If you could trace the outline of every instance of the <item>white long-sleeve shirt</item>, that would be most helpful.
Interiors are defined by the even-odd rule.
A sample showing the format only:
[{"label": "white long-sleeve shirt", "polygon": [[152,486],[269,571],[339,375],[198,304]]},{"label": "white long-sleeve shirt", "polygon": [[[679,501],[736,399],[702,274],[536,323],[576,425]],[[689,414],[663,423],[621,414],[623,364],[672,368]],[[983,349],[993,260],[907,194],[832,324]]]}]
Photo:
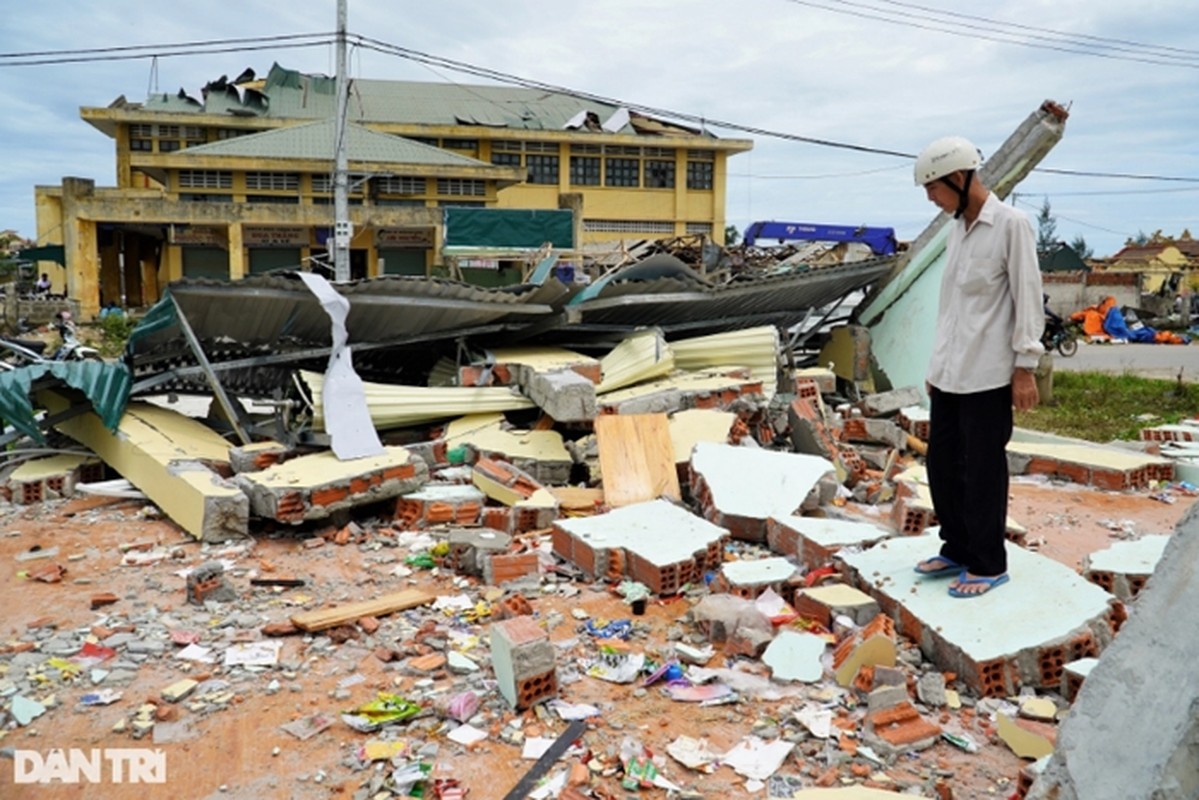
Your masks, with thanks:
[{"label": "white long-sleeve shirt", "polygon": [[1026,214],[1003,203],[991,193],[973,224],[968,229],[964,219],[954,221],[947,240],[947,264],[941,284],[937,328],[926,380],[941,391],[963,394],[985,391],[1009,384],[1015,367],[1035,368],[1044,350],[1040,340],[1044,324],[1042,288],[1033,228]]}]

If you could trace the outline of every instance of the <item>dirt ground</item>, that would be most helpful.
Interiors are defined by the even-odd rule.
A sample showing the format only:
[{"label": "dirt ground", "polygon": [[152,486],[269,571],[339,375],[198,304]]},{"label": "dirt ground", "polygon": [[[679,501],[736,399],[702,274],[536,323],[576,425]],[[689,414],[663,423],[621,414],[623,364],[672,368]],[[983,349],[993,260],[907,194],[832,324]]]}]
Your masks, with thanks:
[{"label": "dirt ground", "polygon": [[[333,531],[327,526],[294,531],[260,527],[247,552],[199,545],[148,511],[145,501],[89,497],[0,509],[0,684],[40,673],[37,698],[53,706],[26,727],[7,726],[0,747],[46,752],[53,748],[155,748],[166,754],[166,784],[14,784],[14,760],[0,758],[0,798],[352,798],[385,769],[382,761],[360,769],[354,754],[369,738],[403,739],[426,762],[459,780],[472,800],[503,798],[534,762],[521,756],[513,718],[526,738],[559,736],[568,724],[543,707],[513,716],[494,693],[485,694],[476,722],[489,736],[466,748],[444,738],[449,727],[436,712],[377,734],[358,733],[340,721],[303,742],[280,726],[320,711],[336,716],[384,691],[425,700],[432,708],[466,687],[486,691],[491,670],[485,656],[477,676],[413,670],[406,657],[443,647],[451,638],[470,655],[470,640],[454,639],[453,629],[467,636],[485,633],[485,625],[424,608],[382,617],[377,632],[350,631],[355,637],[339,645],[322,636],[284,636],[278,667],[252,668],[193,663],[173,657],[182,647],[167,640],[165,652],[144,657],[127,683],[92,685],[87,668],[74,681],[18,652],[36,642],[44,658],[50,642],[98,640],[122,631],[157,642],[168,631],[193,631],[205,646],[259,638],[263,623],[284,620],[298,609],[350,602],[414,586],[439,595],[481,594],[478,580],[416,568],[405,576],[404,551],[391,530],[375,530],[365,543],[304,547],[301,539]],[[594,758],[591,786],[596,797],[666,797],[664,789],[623,790],[617,770],[621,743],[631,739],[662,758],[663,775],[701,797],[766,797],[725,765],[705,776],[665,756],[665,745],[683,734],[706,738],[714,750],[729,748],[748,734],[795,730],[790,712],[831,684],[795,685],[793,696],[703,707],[672,701],[656,686],[611,683],[572,674],[581,656],[595,655],[595,645],[579,617],[596,621],[630,618],[624,601],[593,583],[560,581],[526,592],[539,619],[549,621],[561,679],[561,699],[599,706],[581,742]],[[805,786],[862,782],[932,797],[1009,797],[1023,764],[975,714],[932,710],[927,716],[984,744],[979,753],[967,753],[944,741],[881,766],[816,738],[801,739],[778,773],[798,776]],[[1167,504],[1146,491],[1121,493],[1017,479],[1012,486],[1011,516],[1028,528],[1028,539],[1044,554],[1076,569],[1082,557],[1122,536],[1171,532],[1191,498]],[[218,557],[228,558],[227,575],[239,599],[210,609],[187,605],[181,570]],[[651,604],[628,645],[651,654],[691,629],[680,620],[691,603],[684,597]],[[192,710],[189,699],[173,705],[159,699],[162,689],[183,678],[228,680],[232,697],[226,705]],[[145,702],[157,704],[175,734],[169,743],[112,730]],[[122,556],[149,545],[166,547],[167,559],[143,566],[122,565]],[[251,587],[252,575],[296,575],[307,585],[285,589]],[[19,573],[54,562],[67,568],[60,582],[23,579]],[[82,695],[107,687],[124,693],[113,705],[82,705]],[[89,600],[100,592],[113,592],[118,602],[92,610]],[[18,555],[57,547],[57,557],[20,561]],[[401,658],[385,664],[373,652],[380,646],[400,652]],[[850,697],[839,708],[842,720],[862,713]],[[97,666],[118,673],[113,663],[134,658],[126,653]],[[439,628],[422,636],[418,626],[432,618]],[[938,781],[949,787],[951,795],[935,793]],[[766,668],[754,661],[749,669],[765,675]]]}]

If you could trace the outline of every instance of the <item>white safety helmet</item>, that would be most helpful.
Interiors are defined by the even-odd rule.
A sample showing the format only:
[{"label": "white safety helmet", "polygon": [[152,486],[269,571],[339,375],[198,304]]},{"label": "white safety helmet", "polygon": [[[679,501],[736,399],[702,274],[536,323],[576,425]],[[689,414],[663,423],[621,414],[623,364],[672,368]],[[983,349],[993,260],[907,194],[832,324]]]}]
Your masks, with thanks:
[{"label": "white safety helmet", "polygon": [[916,159],[914,171],[915,186],[922,186],[960,170],[969,171],[976,170],[982,163],[981,153],[969,140],[958,136],[950,136],[936,140],[925,148]]}]

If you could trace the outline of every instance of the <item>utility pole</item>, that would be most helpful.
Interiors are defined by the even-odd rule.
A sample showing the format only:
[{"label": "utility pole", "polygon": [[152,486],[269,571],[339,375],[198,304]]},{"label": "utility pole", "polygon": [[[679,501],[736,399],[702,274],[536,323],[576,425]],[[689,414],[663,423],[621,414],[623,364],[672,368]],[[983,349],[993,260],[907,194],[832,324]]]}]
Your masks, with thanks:
[{"label": "utility pole", "polygon": [[348,189],[348,161],[346,137],[346,121],[348,101],[347,52],[346,30],[347,24],[347,0],[338,0],[336,49],[337,61],[336,88],[335,159],[334,182],[334,233],[333,237],[334,279],[338,282],[350,281],[349,247],[352,236],[352,225],[349,218]]}]

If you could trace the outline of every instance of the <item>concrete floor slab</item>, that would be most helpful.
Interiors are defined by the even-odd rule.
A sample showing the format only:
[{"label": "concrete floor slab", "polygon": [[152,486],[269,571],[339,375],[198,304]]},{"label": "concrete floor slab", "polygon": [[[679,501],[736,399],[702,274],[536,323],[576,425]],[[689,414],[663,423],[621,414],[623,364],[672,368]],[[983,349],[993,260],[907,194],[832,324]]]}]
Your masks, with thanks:
[{"label": "concrete floor slab", "polygon": [[837,550],[843,547],[867,547],[896,534],[893,530],[873,523],[814,516],[788,515],[777,520],[780,524],[784,525],[823,550]]},{"label": "concrete floor slab", "polygon": [[1092,553],[1085,558],[1083,566],[1084,570],[1097,570],[1118,573],[1144,575],[1152,574],[1163,554],[1170,537],[1165,535],[1149,535],[1136,540],[1116,542],[1106,549]]},{"label": "concrete floor slab", "polygon": [[665,500],[655,500],[626,506],[597,516],[560,519],[554,522],[553,551],[594,576],[608,576],[614,553],[622,565],[617,571],[641,581],[660,593],[672,593],[688,582],[702,579],[702,571],[717,566],[729,532]]},{"label": "concrete floor slab", "polygon": [[720,569],[725,579],[733,586],[756,586],[782,583],[794,576],[797,570],[796,565],[784,558],[774,557],[761,559],[735,561],[724,563]]},{"label": "concrete floor slab", "polygon": [[926,535],[891,538],[866,551],[840,554],[860,588],[876,598],[884,612],[897,621],[900,633],[918,642],[926,655],[943,669],[957,672],[967,683],[985,695],[1007,694],[1024,685],[1056,688],[1060,683],[1063,664],[1075,658],[1094,655],[1111,640],[1120,611],[1110,595],[1058,562],[1009,544],[1007,548],[1011,582],[978,598],[952,598],[947,591],[948,580],[921,578],[914,571],[914,564],[938,552],[940,541],[933,529]]},{"label": "concrete floor slab", "polygon": [[693,472],[704,480],[711,490],[712,504],[723,514],[760,519],[791,516],[798,510],[812,489],[825,474],[835,471],[833,464],[820,456],[701,442],[695,446],[691,464]]}]

